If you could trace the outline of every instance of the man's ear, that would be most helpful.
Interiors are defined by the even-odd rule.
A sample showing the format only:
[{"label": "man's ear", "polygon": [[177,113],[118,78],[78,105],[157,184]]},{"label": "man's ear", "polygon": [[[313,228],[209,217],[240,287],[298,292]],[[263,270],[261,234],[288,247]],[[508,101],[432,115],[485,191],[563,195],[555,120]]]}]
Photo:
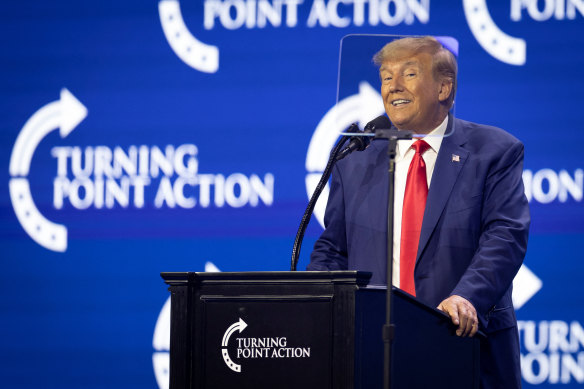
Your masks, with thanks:
[{"label": "man's ear", "polygon": [[441,102],[445,102],[450,96],[452,92],[453,83],[452,81],[447,79],[443,79],[440,84],[439,96],[439,101]]}]

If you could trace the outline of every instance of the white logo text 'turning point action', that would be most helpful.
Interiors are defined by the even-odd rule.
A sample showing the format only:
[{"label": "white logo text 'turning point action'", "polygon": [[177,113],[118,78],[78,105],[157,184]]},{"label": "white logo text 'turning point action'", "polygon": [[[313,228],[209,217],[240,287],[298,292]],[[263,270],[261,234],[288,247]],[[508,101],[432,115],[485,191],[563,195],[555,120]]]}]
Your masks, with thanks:
[{"label": "white logo text 'turning point action'", "polygon": [[[320,27],[325,28],[330,27],[343,28],[353,26],[396,26],[404,23],[410,25],[417,21],[423,24],[428,23],[430,18],[430,0],[204,0],[203,5],[203,26],[207,31],[220,27],[230,30],[236,30],[242,28],[250,29],[275,28],[295,28],[301,25],[311,28]],[[177,56],[187,65],[201,72],[214,73],[219,70],[219,47],[212,44],[202,42],[195,37],[184,21],[179,0],[159,0],[159,15],[164,34],[170,46]],[[300,19],[301,14],[306,20]]]},{"label": "white logo text 'turning point action'", "polygon": [[227,29],[233,30],[241,28],[253,29],[251,28],[280,27],[285,26],[291,28],[298,26],[299,22],[299,9],[304,8],[309,12],[305,23],[307,27],[333,27],[342,28],[352,26],[361,26],[365,24],[372,26],[382,25],[389,26],[395,26],[402,23],[413,24],[416,19],[422,23],[427,23],[429,19],[430,0],[313,0],[312,2],[301,0],[204,0],[204,27],[208,30],[215,28],[218,24]]},{"label": "white logo text 'turning point action'", "polygon": [[[311,347],[289,347],[287,337],[239,337],[235,339],[236,349],[235,354],[237,359],[270,359],[293,358],[310,358],[311,354]],[[228,349],[230,337],[237,332],[242,333],[248,326],[246,322],[240,318],[237,322],[231,324],[225,332],[221,343],[222,349],[222,356],[225,363],[232,371],[239,373],[242,371],[242,365],[236,363],[232,360]]]},{"label": "white logo text 'turning point action'", "polygon": [[226,176],[222,174],[199,173],[198,148],[193,144],[184,144],[177,146],[169,145],[162,149],[157,146],[131,146],[127,148],[102,146],[77,147],[65,146],[54,147],[51,152],[53,157],[57,159],[57,175],[54,180],[54,208],[61,209],[67,203],[77,209],[86,209],[90,207],[111,209],[116,206],[142,208],[145,204],[145,198],[149,189],[154,193],[153,205],[157,208],[167,207],[172,208],[216,207],[220,208],[226,206],[236,208],[248,205],[254,207],[262,203],[267,206],[272,205],[274,193],[274,176],[270,173],[266,173],[263,178],[255,174],[247,175],[235,173]]},{"label": "white logo text 'turning point action'", "polygon": [[251,358],[306,358],[310,357],[310,347],[306,348],[294,347],[287,347],[288,342],[286,337],[276,337],[274,338],[236,338],[237,344],[237,358],[242,358],[246,359]]},{"label": "white logo text 'turning point action'", "polygon": [[521,358],[521,367],[523,379],[530,384],[537,385],[546,383],[553,384],[568,384],[572,382],[584,383],[584,329],[578,321],[567,322],[562,320],[540,321],[525,321],[519,320],[518,325],[522,349]]}]

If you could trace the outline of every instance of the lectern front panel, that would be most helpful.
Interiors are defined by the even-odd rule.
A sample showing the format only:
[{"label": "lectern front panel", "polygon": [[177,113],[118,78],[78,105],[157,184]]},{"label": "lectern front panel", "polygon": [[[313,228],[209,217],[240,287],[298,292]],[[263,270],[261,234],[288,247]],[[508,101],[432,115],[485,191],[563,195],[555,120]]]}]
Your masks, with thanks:
[{"label": "lectern front panel", "polygon": [[[170,389],[224,389],[228,388],[281,389],[369,389],[381,387],[383,364],[381,329],[384,322],[386,290],[375,287],[366,287],[371,274],[352,271],[324,272],[162,273],[172,295],[171,310]],[[447,388],[478,388],[479,338],[456,338],[451,322],[444,314],[398,290],[393,290],[393,322],[395,326],[391,379],[393,388],[421,389],[437,387],[442,374],[457,376],[456,382],[448,381]]]},{"label": "lectern front panel", "polygon": [[204,380],[204,388],[227,388],[231,387],[248,388],[332,388],[331,369],[331,341],[333,308],[331,296],[219,296],[201,295],[206,338],[203,340]]}]

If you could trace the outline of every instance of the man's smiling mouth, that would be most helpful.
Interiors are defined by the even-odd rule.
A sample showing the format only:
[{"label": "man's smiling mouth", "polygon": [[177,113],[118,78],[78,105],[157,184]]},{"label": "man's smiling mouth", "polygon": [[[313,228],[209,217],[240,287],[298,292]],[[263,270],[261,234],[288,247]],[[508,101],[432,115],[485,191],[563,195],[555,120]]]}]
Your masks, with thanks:
[{"label": "man's smiling mouth", "polygon": [[390,103],[395,107],[400,106],[411,102],[410,100],[402,99],[397,99],[395,100],[394,100]]}]

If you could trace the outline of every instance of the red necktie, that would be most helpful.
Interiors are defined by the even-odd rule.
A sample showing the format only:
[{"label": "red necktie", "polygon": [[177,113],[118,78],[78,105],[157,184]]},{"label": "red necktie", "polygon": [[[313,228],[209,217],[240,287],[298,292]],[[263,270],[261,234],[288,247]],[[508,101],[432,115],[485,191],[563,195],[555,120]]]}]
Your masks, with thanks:
[{"label": "red necktie", "polygon": [[411,146],[414,150],[415,154],[409,167],[404,197],[402,216],[402,224],[400,250],[400,288],[405,291],[415,296],[414,270],[418,247],[420,234],[424,213],[428,191],[426,172],[426,165],[421,155],[430,147],[424,140],[418,140]]}]

